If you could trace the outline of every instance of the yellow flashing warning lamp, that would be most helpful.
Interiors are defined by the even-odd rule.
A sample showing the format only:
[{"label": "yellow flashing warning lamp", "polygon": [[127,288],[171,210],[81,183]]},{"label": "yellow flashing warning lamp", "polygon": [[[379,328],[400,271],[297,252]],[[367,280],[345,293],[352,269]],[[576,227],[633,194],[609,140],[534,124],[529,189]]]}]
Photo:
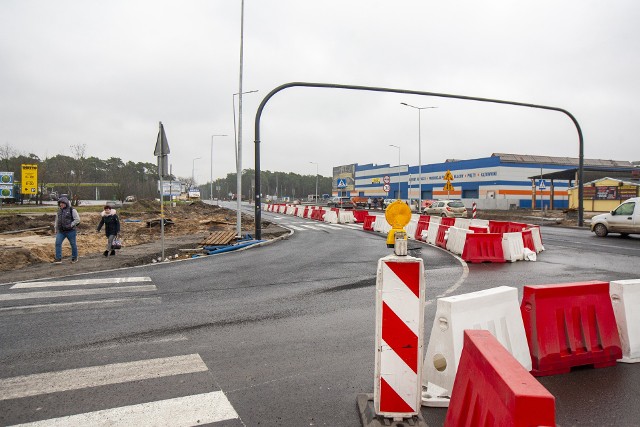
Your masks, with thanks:
[{"label": "yellow flashing warning lamp", "polygon": [[405,233],[405,238],[407,237],[404,228],[411,220],[411,209],[406,203],[400,200],[396,200],[387,206],[385,213],[385,218],[392,228],[387,235],[387,248],[393,248],[395,244],[395,236],[396,232],[401,232]]}]

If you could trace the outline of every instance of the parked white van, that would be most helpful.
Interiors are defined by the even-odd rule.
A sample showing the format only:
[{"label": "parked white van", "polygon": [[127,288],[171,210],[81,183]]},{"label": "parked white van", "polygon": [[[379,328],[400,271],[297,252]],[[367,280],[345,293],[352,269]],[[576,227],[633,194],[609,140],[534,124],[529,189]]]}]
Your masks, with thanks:
[{"label": "parked white van", "polygon": [[591,222],[591,229],[598,237],[604,237],[609,233],[620,233],[623,237],[632,234],[640,234],[640,197],[636,197],[625,201],[615,209],[608,213],[594,216]]}]

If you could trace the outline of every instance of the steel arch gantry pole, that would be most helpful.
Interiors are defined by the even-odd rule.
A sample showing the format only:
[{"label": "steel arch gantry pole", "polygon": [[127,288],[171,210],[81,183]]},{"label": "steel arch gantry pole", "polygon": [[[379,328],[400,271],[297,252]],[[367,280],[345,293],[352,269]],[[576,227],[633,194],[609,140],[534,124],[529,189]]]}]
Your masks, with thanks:
[{"label": "steel arch gantry pole", "polygon": [[569,117],[577,129],[579,140],[579,167],[578,178],[579,182],[578,193],[578,225],[583,227],[583,180],[584,158],[584,142],[581,128],[575,117],[567,110],[556,107],[534,104],[511,101],[477,97],[430,92],[402,89],[327,83],[299,82],[290,82],[275,88],[264,97],[257,110],[255,120],[255,183],[257,191],[255,193],[255,239],[261,239],[261,222],[260,181],[260,122],[263,111],[268,101],[277,93],[287,88],[296,87],[322,88],[394,93],[438,97],[517,106],[561,112]]}]

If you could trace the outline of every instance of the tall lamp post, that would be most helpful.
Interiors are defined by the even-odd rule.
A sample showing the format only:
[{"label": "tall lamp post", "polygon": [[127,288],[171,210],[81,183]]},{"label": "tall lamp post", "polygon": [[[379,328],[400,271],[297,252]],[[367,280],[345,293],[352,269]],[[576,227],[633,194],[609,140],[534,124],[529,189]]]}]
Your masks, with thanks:
[{"label": "tall lamp post", "polygon": [[400,159],[401,147],[396,145],[390,144],[389,145],[389,146],[394,147],[398,149],[398,195],[397,199],[400,199],[401,194],[400,185]]},{"label": "tall lamp post", "polygon": [[199,159],[201,159],[201,157],[196,157],[198,158],[193,158],[192,163],[192,189],[195,185],[195,161]]},{"label": "tall lamp post", "polygon": [[[237,221],[236,228],[237,236],[241,238],[241,196],[242,190],[241,186],[242,180],[241,173],[242,175],[242,154],[241,150],[242,144],[242,95],[249,93],[258,92],[255,90],[244,92],[242,90],[242,34],[241,36],[241,55],[240,87],[240,91],[232,95],[233,107],[234,131],[234,138],[236,161],[237,183],[236,197],[237,201]],[[239,116],[237,130],[236,129],[235,106],[235,96],[239,96]],[[242,1],[242,10],[244,10],[244,1]]]},{"label": "tall lamp post", "polygon": [[213,200],[213,138],[216,137],[225,137],[229,135],[223,134],[217,134],[215,135],[211,135],[211,147],[210,168],[210,200]]},{"label": "tall lamp post", "polygon": [[318,163],[316,162],[311,161],[308,163],[315,164],[316,166],[316,178],[315,197],[315,202],[317,206],[318,200],[318,175],[319,177],[318,168]]},{"label": "tall lamp post", "polygon": [[419,164],[419,173],[418,179],[419,183],[418,188],[419,196],[418,213],[421,213],[422,207],[422,175],[421,168],[422,170],[421,151],[421,110],[425,109],[429,109],[438,108],[433,106],[425,107],[418,107],[402,102],[400,104],[418,110],[418,118],[419,116],[418,124],[418,128],[419,158],[418,160]]}]

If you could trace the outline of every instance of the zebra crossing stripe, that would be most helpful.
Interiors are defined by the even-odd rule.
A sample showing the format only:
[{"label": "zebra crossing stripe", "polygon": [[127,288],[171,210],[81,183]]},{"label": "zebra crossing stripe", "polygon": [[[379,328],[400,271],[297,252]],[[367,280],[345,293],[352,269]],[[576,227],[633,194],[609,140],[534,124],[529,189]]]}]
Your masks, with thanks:
[{"label": "zebra crossing stripe", "polygon": [[176,375],[208,371],[207,366],[198,354],[191,354],[164,358],[151,359],[66,370],[0,379],[0,401],[65,391],[82,389],[94,387]]},{"label": "zebra crossing stripe", "polygon": [[0,308],[0,314],[16,314],[37,313],[56,312],[77,309],[92,308],[113,308],[131,304],[141,305],[142,304],[157,304],[161,303],[161,297],[144,297],[140,298],[126,298],[102,300],[95,300],[72,302],[62,303],[40,304],[26,305],[22,306],[4,307]]},{"label": "zebra crossing stripe", "polygon": [[137,286],[130,286],[106,288],[84,289],[53,291],[30,292],[6,294],[0,294],[0,301],[5,301],[44,298],[54,298],[72,296],[77,296],[96,295],[114,293],[126,293],[152,291],[158,290],[155,285],[141,285]]},{"label": "zebra crossing stripe", "polygon": [[55,287],[65,287],[74,286],[91,285],[114,284],[128,283],[147,282],[151,281],[151,277],[127,277],[117,278],[82,279],[66,280],[57,281],[21,282],[14,285],[9,289],[27,289],[32,288]]},{"label": "zebra crossing stripe", "polygon": [[184,427],[225,421],[239,418],[238,414],[222,391],[213,392],[115,408],[58,418],[23,424],[18,425],[25,427],[45,427],[124,426],[148,427],[155,426],[171,426]]}]

